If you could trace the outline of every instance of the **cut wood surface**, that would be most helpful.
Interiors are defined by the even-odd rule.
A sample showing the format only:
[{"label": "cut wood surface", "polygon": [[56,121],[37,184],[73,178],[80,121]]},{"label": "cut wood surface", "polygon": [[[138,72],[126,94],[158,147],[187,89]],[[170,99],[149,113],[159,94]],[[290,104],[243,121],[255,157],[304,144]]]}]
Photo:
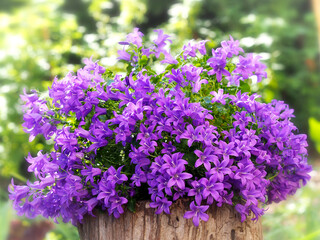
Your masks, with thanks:
[{"label": "cut wood surface", "polygon": [[189,210],[190,201],[186,200],[179,200],[170,206],[171,215],[165,214],[156,215],[155,210],[149,207],[149,202],[143,200],[137,204],[135,214],[127,210],[117,220],[113,216],[109,216],[107,212],[95,211],[96,218],[88,215],[84,216],[83,224],[79,224],[78,228],[81,240],[208,240],[263,240],[261,220],[255,222],[248,218],[245,222],[241,223],[239,214],[234,209],[234,207],[227,205],[221,207],[211,206],[208,210],[209,220],[206,222],[201,221],[199,227],[194,226],[191,219],[184,219],[183,216],[185,212]]}]

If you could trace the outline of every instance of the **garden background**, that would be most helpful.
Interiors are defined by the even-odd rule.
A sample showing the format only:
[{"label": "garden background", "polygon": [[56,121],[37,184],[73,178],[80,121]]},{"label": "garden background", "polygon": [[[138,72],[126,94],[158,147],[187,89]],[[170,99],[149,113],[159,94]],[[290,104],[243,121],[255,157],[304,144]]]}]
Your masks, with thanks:
[{"label": "garden background", "polygon": [[239,40],[245,51],[259,53],[268,67],[268,78],[259,85],[261,95],[267,103],[274,98],[284,100],[295,112],[296,117],[293,121],[302,133],[308,134],[309,144],[309,161],[314,167],[311,182],[293,197],[278,205],[271,205],[263,218],[264,234],[265,239],[320,239],[320,68],[319,41],[318,35],[317,17],[320,21],[320,1],[282,0],[244,0],[240,1],[228,0],[79,0],[0,0],[0,7],[0,227],[0,239],[45,239],[49,240],[78,239],[77,229],[68,224],[56,224],[41,218],[30,220],[16,215],[8,199],[7,187],[12,178],[21,183],[32,177],[27,171],[27,165],[24,159],[29,152],[34,155],[41,149],[47,151],[44,138],[38,137],[31,144],[21,126],[22,120],[21,102],[19,96],[26,89],[47,90],[55,76],[62,77],[69,71],[73,71],[82,66],[82,60],[91,56],[101,64],[112,69],[121,67],[116,58],[118,43],[135,27],[139,27],[142,32],[152,35],[154,29],[161,28],[174,39],[172,47],[173,53],[179,49],[190,39],[207,39],[209,48],[216,47],[220,41],[228,39],[230,35]]}]

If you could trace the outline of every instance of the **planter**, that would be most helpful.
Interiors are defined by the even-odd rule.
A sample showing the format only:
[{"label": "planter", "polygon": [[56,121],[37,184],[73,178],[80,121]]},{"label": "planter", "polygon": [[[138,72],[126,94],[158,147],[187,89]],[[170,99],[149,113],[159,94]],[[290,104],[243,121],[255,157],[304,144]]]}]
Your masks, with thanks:
[{"label": "planter", "polygon": [[263,239],[262,232],[261,218],[256,222],[251,220],[250,217],[245,221],[241,223],[240,216],[235,210],[233,206],[226,205],[219,207],[212,205],[206,213],[209,215],[209,220],[206,222],[201,221],[199,227],[195,227],[191,219],[187,219],[183,218],[184,213],[189,210],[190,201],[186,200],[179,200],[170,207],[171,215],[164,214],[156,215],[155,210],[149,207],[149,202],[145,201],[139,202],[136,206],[136,212],[125,211],[118,220],[104,212],[98,211],[95,212],[96,217],[86,215],[83,220],[83,224],[79,224],[78,228],[81,240],[173,240],[203,240],[207,239],[214,240],[258,240]]}]

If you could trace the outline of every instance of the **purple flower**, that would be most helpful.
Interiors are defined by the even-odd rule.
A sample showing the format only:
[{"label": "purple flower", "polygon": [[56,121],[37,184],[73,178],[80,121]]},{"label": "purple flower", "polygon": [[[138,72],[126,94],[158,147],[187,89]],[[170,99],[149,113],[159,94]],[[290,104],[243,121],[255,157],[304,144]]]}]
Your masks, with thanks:
[{"label": "purple flower", "polygon": [[92,56],[89,58],[85,58],[83,61],[85,65],[85,67],[83,69],[90,72],[91,71],[95,72],[93,73],[96,74],[102,74],[106,71],[104,67],[100,66],[98,63],[98,61],[94,62],[92,60]]},{"label": "purple flower", "polygon": [[224,176],[227,175],[228,175],[232,176],[232,172],[230,168],[228,167],[230,163],[230,161],[226,159],[227,160],[222,160],[222,162],[219,161],[219,159],[214,159],[213,162],[215,166],[210,169],[208,173],[210,177],[211,176],[213,175],[217,176],[218,181],[222,182],[224,180]]},{"label": "purple flower", "polygon": [[162,53],[164,54],[165,58],[165,59],[160,62],[163,64],[165,63],[170,64],[178,64],[178,61],[174,58],[172,56],[168,51],[163,50]]},{"label": "purple flower", "polygon": [[176,69],[172,68],[171,71],[172,74],[166,74],[165,77],[167,77],[169,79],[169,83],[173,82],[173,81],[177,83],[179,87],[180,86],[184,86],[185,80],[183,75],[180,69]]},{"label": "purple flower", "polygon": [[91,181],[89,182],[94,183],[94,179],[93,177],[101,174],[101,169],[99,168],[94,168],[90,165],[85,167],[88,169],[85,169],[81,170],[81,174],[85,176],[87,176],[85,180],[86,182]]},{"label": "purple flower", "polygon": [[152,174],[163,173],[165,171],[165,167],[163,167],[164,162],[165,163],[164,159],[160,156],[157,156],[154,160],[154,162],[152,162],[150,167],[151,173]]},{"label": "purple flower", "polygon": [[[67,194],[66,196],[68,200],[72,201],[73,198],[75,198],[75,200],[80,201],[80,200],[83,196],[87,195],[87,190],[86,190],[81,182],[81,178],[78,176],[69,174],[66,179],[66,182],[64,186],[64,190],[65,190]],[[54,179],[49,178],[48,180],[50,181],[49,183],[44,185],[44,186],[48,186],[53,184],[55,182]]]},{"label": "purple flower", "polygon": [[145,182],[147,181],[147,177],[145,173],[139,168],[135,171],[135,172],[130,179],[135,186],[139,187],[141,186],[141,182]]},{"label": "purple flower", "polygon": [[153,153],[155,150],[156,145],[157,147],[157,142],[155,141],[151,141],[150,138],[145,139],[141,144],[140,142],[141,146],[140,145],[139,150],[143,151],[146,154]]},{"label": "purple flower", "polygon": [[196,45],[197,48],[200,53],[200,54],[205,55],[206,55],[206,49],[205,45],[207,41],[208,43],[208,40],[201,40],[203,41],[199,41]]},{"label": "purple flower", "polygon": [[164,194],[163,191],[159,190],[158,187],[149,187],[148,190],[149,195],[150,193],[150,197],[152,201],[156,201],[155,200],[157,197],[164,198]]},{"label": "purple flower", "polygon": [[196,203],[201,206],[202,196],[203,198],[202,193],[204,187],[205,186],[198,181],[195,180],[190,183],[190,184],[192,188],[188,191],[188,196],[195,196]]},{"label": "purple flower", "polygon": [[[49,164],[50,159],[48,155],[48,154],[43,155],[42,152],[43,151],[39,151],[36,157],[33,158],[30,153],[26,159],[26,161],[31,165],[28,167],[28,171],[30,172],[34,172],[35,176],[38,177],[39,177],[40,174],[42,174],[42,170],[45,166],[45,165]],[[55,164],[54,165],[53,172],[57,171],[59,168],[59,166]]]},{"label": "purple flower", "polygon": [[168,214],[170,214],[170,210],[169,208],[172,204],[172,202],[170,201],[168,201],[168,199],[164,197],[163,198],[157,197],[156,196],[156,200],[150,203],[150,207],[153,208],[157,208],[156,212],[154,213],[159,214],[163,212],[163,211]]},{"label": "purple flower", "polygon": [[277,146],[281,151],[284,150],[284,145],[283,145],[286,141],[288,137],[289,133],[289,128],[290,127],[286,126],[281,129],[277,128],[274,128],[272,129],[270,134],[268,134],[268,140],[267,144],[271,144],[275,143]]},{"label": "purple flower", "polygon": [[203,164],[207,171],[209,171],[211,168],[211,161],[212,163],[215,159],[218,160],[218,157],[214,155],[211,155],[212,151],[213,150],[209,147],[207,147],[203,152],[199,150],[195,150],[194,153],[199,157],[195,163],[195,167],[197,168]]},{"label": "purple flower", "polygon": [[268,164],[269,164],[271,160],[271,156],[270,155],[267,151],[261,150],[257,153],[259,154],[257,157],[256,162],[259,164],[263,164],[261,163],[266,162]]},{"label": "purple flower", "polygon": [[244,222],[245,221],[247,216],[249,213],[249,212],[248,208],[240,204],[236,204],[235,208],[237,212],[238,211],[241,215],[241,222]]},{"label": "purple flower", "polygon": [[125,198],[117,195],[113,196],[109,199],[110,203],[110,208],[109,206],[108,211],[109,215],[113,214],[115,218],[119,218],[120,216],[120,214],[124,213],[124,211],[122,207],[122,205],[126,204],[129,201],[126,198]]},{"label": "purple flower", "polygon": [[224,52],[225,52],[228,58],[230,58],[234,55],[238,55],[240,51],[241,52],[244,52],[242,48],[239,47],[239,42],[238,40],[234,41],[234,40],[231,35],[230,37],[229,35],[230,39],[229,41],[222,41],[221,44],[222,47]]},{"label": "purple flower", "polygon": [[201,88],[201,84],[206,84],[209,82],[205,79],[198,78],[193,84],[193,92],[197,93],[199,92]]},{"label": "purple flower", "polygon": [[247,183],[247,181],[251,181],[254,177],[254,175],[250,172],[254,169],[254,165],[252,164],[247,164],[245,165],[241,163],[238,163],[238,167],[239,167],[236,171],[233,177],[235,179],[236,179],[240,180],[242,185],[245,186]]},{"label": "purple flower", "polygon": [[70,151],[74,151],[76,148],[78,144],[78,143],[77,139],[74,133],[70,132],[70,127],[65,127],[57,132],[57,135],[55,139],[56,144],[56,148],[62,147],[61,148],[62,152],[66,150]]},{"label": "purple flower", "polygon": [[200,219],[204,221],[208,221],[209,217],[205,212],[209,207],[209,205],[196,206],[194,203],[194,201],[192,201],[190,205],[190,207],[191,211],[187,211],[184,215],[184,218],[189,219],[189,218],[193,218],[193,222],[195,226],[199,226],[199,223]]},{"label": "purple flower", "polygon": [[261,200],[262,202],[266,199],[265,198],[260,190],[251,188],[249,189],[245,189],[241,191],[241,194],[246,201],[245,206],[250,206],[251,204],[256,205],[258,205],[258,200]]},{"label": "purple flower", "polygon": [[86,201],[87,207],[88,208],[88,212],[91,212],[91,214],[93,210],[99,202],[96,197],[92,198],[90,200]]},{"label": "purple flower", "polygon": [[221,154],[223,158],[223,159],[228,161],[230,160],[230,156],[238,156],[238,153],[233,150],[235,145],[234,142],[228,143],[227,143],[223,141],[219,141],[219,147],[214,149],[216,154]]},{"label": "purple flower", "polygon": [[177,201],[176,200],[183,197],[188,193],[189,189],[190,188],[186,188],[182,189],[177,187],[174,187],[174,190],[173,201]]},{"label": "purple flower", "polygon": [[[254,220],[264,214],[264,209],[258,207],[258,202],[278,202],[293,194],[310,180],[311,167],[307,162],[307,138],[305,134],[297,134],[298,130],[291,120],[294,116],[292,109],[282,101],[273,100],[267,104],[259,102],[257,94],[243,93],[236,86],[250,78],[259,82],[266,76],[265,65],[260,62],[260,57],[253,54],[242,55],[232,60],[242,51],[238,42],[232,38],[221,43],[221,47],[212,50],[212,57],[206,55],[205,41],[191,42],[185,45],[178,61],[170,53],[170,38],[160,29],[154,31],[158,34],[149,48],[145,47],[142,41],[143,34],[136,28],[120,44],[124,47],[119,52],[119,59],[126,60],[129,68],[121,74],[111,73],[90,58],[84,60],[85,66],[59,80],[55,77],[47,99],[40,99],[36,91],[20,96],[24,103],[23,129],[30,134],[30,142],[40,133],[47,140],[54,138],[54,149],[49,153],[40,152],[33,158],[30,153],[25,160],[29,163],[28,171],[34,173],[35,181],[22,186],[10,185],[9,196],[17,213],[31,218],[40,214],[56,221],[60,217],[64,222],[81,223],[85,214],[91,214],[96,207],[106,210],[117,218],[124,212],[123,206],[129,201],[126,197],[151,198],[151,207],[156,209],[157,214],[163,212],[170,213],[171,202],[186,196],[195,198],[190,205],[191,211],[185,212],[185,218],[193,218],[194,225],[199,225],[200,220],[208,221],[207,209],[211,203],[220,207],[224,204],[234,205],[243,222],[252,211],[255,216]],[[153,68],[159,61],[163,64],[163,71]],[[201,206],[203,199],[208,205]],[[143,62],[145,57],[152,60]]]},{"label": "purple flower", "polygon": [[229,195],[227,192],[228,191],[222,191],[220,195],[222,199],[221,201],[217,203],[217,206],[220,207],[225,203],[231,205],[233,204],[232,197],[233,199],[234,194],[232,191]]},{"label": "purple flower", "polygon": [[149,181],[150,185],[157,185],[158,189],[158,191],[162,191],[164,190],[167,195],[172,196],[172,191],[171,187],[168,186],[169,178],[170,180],[170,175],[166,172],[163,173],[158,175],[157,176],[154,181]]},{"label": "purple flower", "polygon": [[131,56],[127,51],[123,50],[118,50],[117,52],[119,56],[118,57],[119,60],[129,61],[128,62],[131,60]]},{"label": "purple flower", "polygon": [[12,178],[11,180],[11,186],[8,187],[9,195],[9,199],[14,201],[14,205],[18,205],[21,201],[23,199],[28,196],[30,189],[30,187],[26,186],[19,186],[14,184],[14,180]]},{"label": "purple flower", "polygon": [[182,123],[182,124],[175,127],[174,130],[170,131],[167,132],[171,132],[171,135],[176,135],[175,139],[176,141],[176,142],[180,143],[180,138],[181,140],[182,136],[185,132],[185,127],[187,123],[183,122],[185,123]]},{"label": "purple flower", "polygon": [[134,28],[132,33],[129,33],[126,38],[128,43],[130,43],[135,45],[139,48],[140,47],[142,47],[142,36],[144,36],[144,34],[138,30],[140,29],[138,28]]},{"label": "purple flower", "polygon": [[147,165],[149,165],[150,161],[147,157],[148,157],[148,153],[145,153],[143,149],[139,148],[138,149],[132,146],[131,144],[131,153],[130,151],[129,156],[131,159],[131,163],[136,164],[140,166]]},{"label": "purple flower", "polygon": [[193,41],[189,41],[186,45],[183,46],[183,51],[184,49],[183,56],[186,61],[187,57],[187,56],[194,57],[196,57],[196,49],[197,51],[196,45]]},{"label": "purple flower", "polygon": [[151,139],[156,140],[157,138],[156,134],[153,133],[154,127],[156,126],[152,125],[147,128],[146,128],[144,124],[141,124],[140,127],[140,131],[137,136],[138,141],[139,140],[142,140],[142,142],[145,141],[150,138]]},{"label": "purple flower", "polygon": [[260,208],[259,207],[255,205],[251,205],[250,208],[250,209],[255,216],[256,217],[252,218],[253,222],[255,220],[258,220],[259,217],[263,215],[265,210]]},{"label": "purple flower", "polygon": [[239,156],[243,156],[243,155],[247,158],[249,159],[251,156],[251,150],[252,150],[256,149],[254,147],[249,145],[248,143],[249,142],[236,140],[234,141],[236,145],[236,152],[240,153]]},{"label": "purple flower", "polygon": [[200,133],[203,128],[203,126],[199,126],[194,129],[192,125],[190,123],[187,127],[186,131],[181,135],[181,138],[188,139],[188,146],[191,147],[192,143],[195,141],[202,141],[203,139],[203,138]]},{"label": "purple flower", "polygon": [[209,179],[205,178],[201,178],[198,182],[204,186],[202,193],[204,199],[207,199],[207,203],[210,204],[212,204],[214,199],[215,200],[218,202],[222,201],[221,200],[220,192],[224,189],[224,184],[216,181],[218,180],[216,175],[212,175]]},{"label": "purple flower", "polygon": [[259,83],[262,79],[267,77],[267,73],[265,71],[266,65],[263,64],[258,60],[262,57],[256,56],[254,58],[254,55],[249,53],[246,57],[240,56],[239,57],[239,62],[236,67],[236,68],[233,72],[233,74],[236,74],[240,76],[242,81],[243,80],[247,79],[253,75],[257,75],[257,80]]},{"label": "purple flower", "polygon": [[99,188],[100,192],[97,197],[97,200],[103,200],[106,207],[107,206],[109,205],[109,198],[116,195],[115,187],[115,183],[110,181],[106,181],[105,179],[99,182]]},{"label": "purple flower", "polygon": [[200,53],[200,54],[205,55],[206,53],[205,43],[209,40],[203,40],[198,42],[190,41],[185,45],[183,47],[184,53],[183,51],[183,56],[186,61],[187,57],[187,56],[194,57],[196,57],[196,53],[197,49]]},{"label": "purple flower", "polygon": [[218,92],[218,93],[214,91],[210,92],[211,95],[215,95],[214,96],[212,99],[212,103],[217,102],[222,104],[225,105],[226,103],[225,99],[229,97],[229,94],[224,94],[224,90],[223,89],[219,89]]},{"label": "purple flower", "polygon": [[216,143],[215,142],[217,139],[218,132],[216,131],[216,127],[212,125],[210,125],[209,121],[206,121],[203,129],[200,134],[201,134],[203,138],[203,142],[206,146],[207,147],[212,147],[212,143]]},{"label": "purple flower", "polygon": [[245,127],[250,123],[248,122],[252,122],[252,118],[249,116],[246,115],[249,114],[245,111],[243,111],[240,113],[236,112],[233,116],[236,121],[233,122],[233,124],[234,128],[239,127],[241,131],[245,131]]},{"label": "purple flower", "polygon": [[216,78],[218,82],[221,82],[222,78],[222,75],[229,76],[230,76],[230,72],[225,69],[226,63],[226,56],[225,52],[221,51],[221,49],[216,49],[218,50],[212,50],[212,53],[213,57],[208,59],[208,61],[207,61],[212,69],[213,70],[208,71],[208,75],[212,75],[216,74]]},{"label": "purple flower", "polygon": [[114,130],[114,133],[116,133],[116,138],[115,136],[116,143],[120,142],[120,140],[123,144],[124,146],[126,143],[126,139],[131,135],[131,131],[129,130],[129,126],[127,125],[123,125],[119,127]]},{"label": "purple flower", "polygon": [[170,37],[170,36],[166,34],[164,34],[162,29],[157,29],[153,31],[158,33],[157,39],[156,39],[153,41],[157,48],[157,50],[155,54],[156,57],[159,58],[159,54],[164,50],[162,49],[166,46],[166,42],[168,42],[172,43],[173,42],[169,39]]},{"label": "purple flower", "polygon": [[183,170],[185,169],[184,165],[188,164],[188,162],[182,158],[184,154],[183,154],[179,152],[171,155],[165,154],[163,157],[164,162],[166,162],[161,166],[165,169],[176,168],[180,168],[181,166]]},{"label": "purple flower", "polygon": [[176,186],[181,189],[183,189],[185,188],[185,184],[184,180],[192,177],[192,174],[184,172],[184,166],[182,165],[180,165],[175,168],[169,168],[167,171],[167,172],[170,176],[171,177],[169,181],[167,186],[169,187]]},{"label": "purple flower", "polygon": [[59,122],[50,120],[50,116],[54,115],[53,111],[49,111],[47,105],[47,101],[41,100],[39,98],[37,92],[33,90],[31,94],[26,94],[24,89],[24,95],[19,96],[25,103],[23,110],[24,112],[23,118],[24,122],[22,125],[25,132],[30,134],[29,141],[31,142],[38,134],[42,134],[47,140],[53,135],[56,130],[55,124]]},{"label": "purple flower", "polygon": [[176,149],[176,148],[172,143],[170,140],[168,143],[163,142],[162,144],[164,148],[161,150],[161,153],[164,154],[166,153],[169,154],[173,153]]},{"label": "purple flower", "polygon": [[121,171],[124,166],[119,167],[117,170],[112,166],[110,167],[109,167],[107,171],[103,174],[104,178],[108,181],[114,182],[116,184],[121,184],[126,181],[128,180],[128,178],[125,174],[121,174]]}]

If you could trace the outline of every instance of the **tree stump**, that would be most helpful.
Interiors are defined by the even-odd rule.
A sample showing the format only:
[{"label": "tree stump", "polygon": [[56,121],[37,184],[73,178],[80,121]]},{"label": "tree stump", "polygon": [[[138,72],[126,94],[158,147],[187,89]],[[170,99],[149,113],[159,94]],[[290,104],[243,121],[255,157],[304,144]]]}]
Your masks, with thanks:
[{"label": "tree stump", "polygon": [[184,212],[189,211],[190,200],[179,200],[172,204],[170,208],[171,215],[163,213],[159,215],[155,214],[155,210],[149,207],[149,202],[143,201],[137,203],[135,214],[127,210],[119,219],[109,216],[107,212],[95,211],[96,217],[86,215],[83,220],[83,224],[79,224],[78,229],[81,240],[259,240],[263,239],[262,230],[261,219],[255,222],[249,218],[241,224],[240,215],[235,211],[233,206],[225,205],[221,207],[211,206],[206,213],[209,215],[209,220],[206,222],[201,221],[198,227],[193,226],[192,219],[183,219]]}]

